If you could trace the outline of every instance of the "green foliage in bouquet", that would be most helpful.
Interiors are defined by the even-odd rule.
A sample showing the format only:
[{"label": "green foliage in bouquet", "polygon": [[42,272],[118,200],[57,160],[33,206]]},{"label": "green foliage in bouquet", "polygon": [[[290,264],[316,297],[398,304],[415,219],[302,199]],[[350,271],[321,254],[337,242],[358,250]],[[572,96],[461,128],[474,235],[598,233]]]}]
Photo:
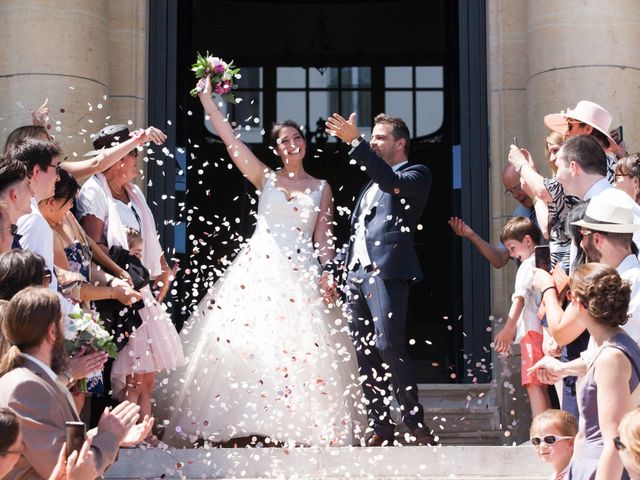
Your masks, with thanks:
[{"label": "green foliage in bouquet", "polygon": [[[196,78],[200,79],[209,76],[213,90],[212,94],[218,94],[223,100],[233,104],[237,103],[241,99],[237,99],[232,90],[237,89],[237,85],[234,81],[234,78],[240,78],[240,68],[236,68],[232,61],[228,63],[217,57],[211,56],[208,51],[205,57],[198,52],[196,61],[192,66],[191,70],[195,73]],[[197,97],[200,92],[199,88],[195,88],[190,91],[191,96]]]}]

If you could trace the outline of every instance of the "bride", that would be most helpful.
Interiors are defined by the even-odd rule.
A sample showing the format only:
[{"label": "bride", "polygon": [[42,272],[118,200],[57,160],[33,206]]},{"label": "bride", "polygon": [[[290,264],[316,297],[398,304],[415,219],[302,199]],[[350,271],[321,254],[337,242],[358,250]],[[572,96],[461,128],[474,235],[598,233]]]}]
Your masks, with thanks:
[{"label": "bride", "polygon": [[334,257],[332,226],[333,201],[330,185],[305,173],[302,162],[306,152],[306,144],[299,126],[290,120],[273,127],[274,150],[284,167],[277,171],[270,170],[238,139],[229,122],[212,100],[210,81],[202,79],[198,86],[203,90],[199,97],[210,122],[225,144],[235,165],[258,190],[259,202],[255,233],[224,274],[203,299],[186,323],[180,335],[188,362],[185,368],[173,372],[162,388],[174,397],[167,400],[171,413],[164,440],[172,445],[191,445],[199,439],[222,442],[235,438],[257,435],[289,445],[340,446],[358,444],[364,417],[354,348],[349,336],[347,323],[339,308],[327,308],[318,286],[322,265]]}]

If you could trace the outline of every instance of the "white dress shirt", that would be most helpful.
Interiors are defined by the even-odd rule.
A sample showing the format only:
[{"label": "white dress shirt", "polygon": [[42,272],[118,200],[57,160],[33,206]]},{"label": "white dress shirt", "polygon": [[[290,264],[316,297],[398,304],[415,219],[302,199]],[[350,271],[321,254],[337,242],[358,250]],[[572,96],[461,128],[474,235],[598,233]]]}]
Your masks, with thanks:
[{"label": "white dress shirt", "polygon": [[73,304],[66,299],[62,294],[58,292],[58,281],[55,273],[54,264],[53,237],[53,233],[51,228],[40,212],[38,207],[38,203],[33,196],[31,199],[31,212],[20,217],[17,222],[18,230],[18,234],[21,235],[20,242],[20,246],[25,250],[30,251],[39,255],[44,259],[46,267],[51,273],[51,281],[49,285],[50,289],[58,294],[60,300],[62,312],[66,315],[73,310]]},{"label": "white dress shirt", "polygon": [[[358,208],[359,210],[358,218],[355,224],[355,237],[353,245],[353,252],[349,266],[351,270],[359,262],[361,266],[366,267],[372,264],[366,244],[366,232],[365,219],[370,214],[371,210],[374,206],[373,201],[379,191],[378,184],[374,182],[363,195]],[[407,160],[392,166],[394,172],[407,163]]]},{"label": "white dress shirt", "polygon": [[629,282],[631,289],[631,296],[628,311],[629,317],[627,323],[621,326],[639,345],[640,343],[640,263],[635,255],[630,254],[620,263],[616,269],[622,279]]}]

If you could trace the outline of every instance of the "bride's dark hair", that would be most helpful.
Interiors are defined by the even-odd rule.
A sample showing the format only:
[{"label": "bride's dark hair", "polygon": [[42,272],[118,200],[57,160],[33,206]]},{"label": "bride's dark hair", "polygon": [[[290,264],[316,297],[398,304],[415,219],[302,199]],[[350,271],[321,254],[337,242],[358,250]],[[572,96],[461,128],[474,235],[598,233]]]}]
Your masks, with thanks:
[{"label": "bride's dark hair", "polygon": [[270,135],[272,145],[275,149],[280,132],[284,127],[289,127],[293,128],[306,140],[305,136],[300,126],[295,122],[289,119],[280,122],[274,123],[271,130]]}]

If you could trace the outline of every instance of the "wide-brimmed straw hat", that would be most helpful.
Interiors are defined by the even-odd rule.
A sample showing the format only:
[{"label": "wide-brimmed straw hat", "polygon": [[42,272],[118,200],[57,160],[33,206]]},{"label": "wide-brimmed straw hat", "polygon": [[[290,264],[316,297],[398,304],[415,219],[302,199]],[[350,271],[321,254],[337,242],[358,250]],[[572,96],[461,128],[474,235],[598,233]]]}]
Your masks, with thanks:
[{"label": "wide-brimmed straw hat", "polygon": [[130,129],[125,125],[111,125],[106,127],[105,127],[93,136],[93,144],[94,150],[88,152],[83,156],[94,156],[100,154],[102,150],[119,144],[126,141],[130,138]]},{"label": "wide-brimmed straw hat", "polygon": [[612,116],[608,111],[599,105],[590,101],[580,100],[574,109],[568,109],[564,112],[549,114],[544,117],[544,124],[550,129],[563,135],[567,135],[568,127],[567,119],[571,118],[591,126],[605,135],[609,140],[611,144],[611,148],[615,151],[617,144],[609,134],[612,121]]},{"label": "wide-brimmed straw hat", "polygon": [[634,212],[637,207],[633,199],[627,193],[615,188],[608,188],[591,199],[582,220],[571,223],[574,225],[595,231],[617,233],[633,233],[640,229],[640,224],[634,223]]}]

